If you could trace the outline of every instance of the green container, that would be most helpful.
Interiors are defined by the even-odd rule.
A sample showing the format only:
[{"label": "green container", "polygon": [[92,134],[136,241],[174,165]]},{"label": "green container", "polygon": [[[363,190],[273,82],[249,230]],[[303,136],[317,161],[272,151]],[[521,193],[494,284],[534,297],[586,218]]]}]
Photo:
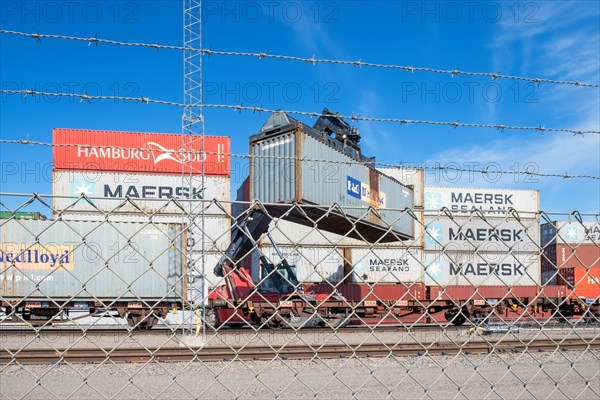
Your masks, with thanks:
[{"label": "green container", "polygon": [[36,220],[44,220],[47,218],[38,212],[18,212],[14,213],[10,211],[0,211],[0,219],[8,219],[13,218],[17,219]]}]

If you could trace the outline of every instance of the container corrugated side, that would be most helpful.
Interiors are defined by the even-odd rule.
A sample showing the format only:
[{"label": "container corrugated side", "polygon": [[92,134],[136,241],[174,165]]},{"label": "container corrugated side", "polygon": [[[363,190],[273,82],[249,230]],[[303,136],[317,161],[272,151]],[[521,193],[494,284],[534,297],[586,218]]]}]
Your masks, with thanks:
[{"label": "container corrugated side", "polygon": [[160,224],[153,226],[131,223],[117,223],[69,222],[55,221],[9,220],[0,226],[2,261],[0,265],[0,285],[3,299],[37,298],[42,299],[69,299],[74,296],[77,300],[113,300],[150,299],[166,301],[179,300],[186,294],[185,269],[185,233],[178,224]]},{"label": "container corrugated side", "polygon": [[232,205],[232,215],[235,219],[240,215],[249,207],[250,197],[250,185],[249,178],[246,178],[242,184],[238,189],[236,193],[235,201]]},{"label": "container corrugated side", "polygon": [[64,212],[59,215],[65,221],[85,221],[98,222],[102,221],[128,223],[155,224],[183,224],[186,226],[191,222],[191,226],[187,234],[187,242],[189,250],[199,251],[222,252],[228,247],[231,241],[231,221],[229,217],[225,216],[207,216],[195,215],[193,219],[186,218],[188,217],[160,215],[150,217],[134,213],[114,215],[109,215],[108,219],[100,213],[70,213]]},{"label": "container corrugated side", "polygon": [[542,285],[556,285],[558,284],[557,275],[558,275],[556,270],[552,271],[547,270],[549,271],[542,271],[541,273]]},{"label": "container corrugated side", "polygon": [[413,203],[415,208],[424,208],[424,189],[425,175],[423,169],[399,168],[392,168],[386,167],[377,169],[383,173],[395,179],[405,185],[413,187]]},{"label": "container corrugated side", "polygon": [[518,190],[512,189],[478,188],[452,187],[436,186],[425,186],[424,200],[426,213],[432,214],[437,212],[444,207],[448,208],[451,212],[458,213],[469,212],[474,208],[483,211],[486,216],[502,216],[506,215],[510,208],[515,209],[521,218],[536,218],[540,208],[540,198],[538,190]]},{"label": "container corrugated side", "polygon": [[[299,130],[251,142],[251,193],[253,198],[268,203],[298,203],[317,206],[303,207],[303,211],[316,220],[327,213],[327,217],[319,220],[319,228],[338,234],[349,234],[357,237],[361,236],[376,241],[391,224],[392,231],[405,238],[413,237],[414,219],[401,210],[413,207],[412,198],[412,190],[376,170],[355,162],[351,158]],[[306,219],[302,212],[286,216],[285,218],[305,225]],[[290,208],[282,206],[270,208],[270,212],[284,214]],[[334,205],[341,206],[346,217],[342,217],[339,209],[328,213],[328,208]],[[357,228],[352,231],[352,225],[348,219],[353,220]],[[393,241],[390,234],[386,241]]]},{"label": "container corrugated side", "polygon": [[[58,211],[66,210],[81,212],[90,212],[103,211],[117,214],[136,212],[152,214],[180,214],[183,210],[198,213],[204,210],[205,214],[223,215],[230,212],[230,178],[213,176],[191,176],[156,174],[142,174],[84,171],[55,171],[53,173],[53,208]],[[83,194],[90,197],[90,201],[78,198]],[[214,199],[221,204],[211,204]]]},{"label": "container corrugated side", "polygon": [[[387,176],[374,169],[355,163],[343,165],[352,159],[308,135],[302,134],[302,151],[301,156],[309,160],[322,160],[326,162],[314,161],[302,161],[302,197],[310,203],[328,205],[337,204],[350,207],[358,207],[344,210],[347,214],[387,228],[390,224],[394,230],[409,237],[413,236],[414,219],[398,210],[410,209],[414,208],[412,190],[394,179]],[[379,209],[381,219],[369,216],[365,219],[365,208],[373,206]],[[349,186],[356,182],[360,182],[360,194],[355,193]]]},{"label": "container corrugated side", "polygon": [[16,219],[41,220],[47,219],[39,212],[25,212],[19,211],[15,212],[9,211],[0,211],[0,219],[8,219],[12,218]]},{"label": "container corrugated side", "polygon": [[557,268],[592,267],[600,267],[600,246],[586,244],[573,246],[566,244],[556,244],[556,253],[555,264]]},{"label": "container corrugated side", "polygon": [[439,252],[425,251],[425,284],[435,286],[460,286],[464,285],[481,286],[539,286],[541,283],[540,258],[538,253],[510,253],[504,252],[498,253],[460,252]]},{"label": "container corrugated side", "polygon": [[[319,248],[299,246],[290,247],[288,246],[278,246],[283,255],[288,263],[295,266],[296,274],[299,282],[304,283],[318,283],[327,281],[333,283],[339,282],[343,279],[344,265],[344,259],[338,249],[332,248]],[[261,253],[267,257],[272,263],[277,264],[282,261],[273,247],[266,245],[260,245],[252,254],[252,275],[255,282],[259,282],[261,278],[261,272],[259,266],[259,254]]]},{"label": "container corrugated side", "polygon": [[500,218],[487,218],[483,220],[478,214],[470,217],[460,217],[450,218],[445,216],[437,217],[425,217],[426,228],[425,245],[425,250],[436,250],[467,251],[476,249],[489,252],[513,251],[518,252],[540,252],[540,226],[537,220],[533,219],[516,220],[512,217]]},{"label": "container corrugated side", "polygon": [[380,246],[370,249],[359,249],[355,248],[345,249],[344,254],[351,270],[352,278],[352,282],[357,283],[418,283],[422,282],[424,269],[423,251],[419,249],[412,249],[381,247]]},{"label": "container corrugated side", "polygon": [[198,174],[224,176],[230,176],[230,137],[212,136],[198,136],[133,132],[54,128],[53,133],[53,145],[70,145],[53,147],[54,168],[61,170],[78,170],[143,172],[165,174]]},{"label": "container corrugated side", "polygon": [[596,301],[600,301],[600,266],[596,266],[592,268],[575,268],[574,275],[574,281],[575,285],[574,296],[583,297],[587,299],[595,299]]}]

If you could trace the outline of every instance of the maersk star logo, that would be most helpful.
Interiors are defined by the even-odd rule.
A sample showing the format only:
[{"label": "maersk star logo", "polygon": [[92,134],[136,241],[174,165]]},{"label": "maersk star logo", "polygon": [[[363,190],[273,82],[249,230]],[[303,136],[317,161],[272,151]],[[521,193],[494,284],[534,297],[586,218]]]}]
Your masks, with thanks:
[{"label": "maersk star logo", "polygon": [[426,232],[425,239],[426,244],[437,244],[441,243],[443,238],[442,231],[442,226],[441,224],[431,223],[433,224],[429,224],[426,228]]},{"label": "maersk star logo", "polygon": [[427,257],[426,278],[434,282],[439,280],[443,278],[443,263],[441,257]]},{"label": "maersk star logo", "polygon": [[441,208],[442,204],[442,198],[441,193],[435,192],[426,192],[425,197],[425,209],[428,210],[438,210]]},{"label": "maersk star logo", "polygon": [[95,188],[93,183],[87,182],[86,181],[82,179],[77,179],[79,180],[74,180],[73,185],[73,195],[78,196],[84,195],[90,197],[94,197],[95,195]]},{"label": "maersk star logo", "polygon": [[567,240],[579,240],[579,233],[577,227],[568,227],[566,231],[566,236]]}]

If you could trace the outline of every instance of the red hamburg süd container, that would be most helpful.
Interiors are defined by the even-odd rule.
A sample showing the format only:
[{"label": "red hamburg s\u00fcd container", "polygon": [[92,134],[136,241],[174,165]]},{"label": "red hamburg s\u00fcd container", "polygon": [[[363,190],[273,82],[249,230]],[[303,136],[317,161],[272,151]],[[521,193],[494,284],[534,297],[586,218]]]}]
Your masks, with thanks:
[{"label": "red hamburg s\u00fcd container", "polygon": [[600,299],[600,266],[599,266],[589,268],[579,267],[561,269],[558,275],[558,283],[566,286],[573,290],[573,296],[578,297],[583,297],[587,299]]},{"label": "red hamburg s\u00fcd container", "polygon": [[53,145],[60,145],[53,148],[54,168],[58,170],[80,170],[142,172],[173,174],[185,173],[224,176],[230,176],[230,137],[208,136],[200,136],[148,133],[54,128],[53,133]]}]

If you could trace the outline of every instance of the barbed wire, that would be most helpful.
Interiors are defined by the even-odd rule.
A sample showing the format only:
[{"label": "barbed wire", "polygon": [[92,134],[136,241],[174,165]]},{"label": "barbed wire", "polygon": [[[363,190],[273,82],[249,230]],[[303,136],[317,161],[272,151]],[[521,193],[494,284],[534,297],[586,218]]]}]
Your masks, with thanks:
[{"label": "barbed wire", "polygon": [[33,38],[40,44],[42,39],[59,39],[85,42],[96,45],[100,43],[130,47],[142,47],[156,49],[163,49],[193,52],[199,52],[210,57],[211,55],[230,56],[264,59],[273,59],[300,62],[314,65],[319,64],[331,64],[385,69],[402,70],[408,72],[425,72],[446,75],[453,77],[461,75],[475,77],[486,77],[496,80],[500,79],[530,82],[538,85],[542,83],[583,87],[599,88],[600,84],[575,81],[569,81],[541,78],[535,78],[488,72],[478,72],[464,71],[457,69],[445,69],[394,64],[388,64],[372,62],[366,62],[361,59],[353,61],[349,60],[323,59],[312,57],[305,57],[257,52],[224,51],[208,49],[202,49],[171,45],[162,45],[158,43],[128,42],[98,38],[96,34],[94,37],[82,37],[52,34],[29,33],[7,30],[0,30],[0,34],[7,34]]},{"label": "barbed wire", "polygon": [[[458,127],[466,127],[492,129],[502,131],[507,130],[547,132],[566,133],[575,135],[594,134],[600,134],[600,131],[589,131],[571,129],[525,126],[499,124],[465,123],[458,121],[451,122],[447,121],[416,120],[395,118],[364,117],[356,115],[347,115],[335,114],[341,118],[354,121],[380,122],[385,123],[412,124]],[[57,97],[78,98],[82,101],[86,101],[90,103],[93,100],[113,100],[151,104],[158,104],[175,106],[180,107],[188,107],[184,103],[162,100],[151,99],[143,96],[139,97],[131,97],[111,95],[92,95],[86,94],[49,92],[26,89],[0,89],[0,93],[11,94],[37,95],[51,97]],[[270,109],[259,106],[251,106],[224,104],[213,104],[204,103],[191,106],[218,109],[231,109],[237,111],[247,111],[271,113],[278,112],[284,112],[288,114],[312,117],[328,116],[331,114],[326,114],[315,112],[281,109]]]},{"label": "barbed wire", "polygon": [[[363,162],[357,160],[341,161],[333,161],[303,157],[299,160],[309,162],[318,162],[330,164],[352,165],[356,164],[411,171],[416,169],[444,171],[444,170],[460,172],[478,173],[484,175],[521,175],[541,177],[551,177],[567,179],[585,179],[600,180],[600,176],[586,175],[572,175],[568,173],[561,174],[555,173],[543,173],[525,170],[523,171],[509,171],[487,168],[480,169],[459,167],[448,165],[426,165],[410,166],[397,163]],[[79,144],[69,143],[51,143],[38,141],[34,141],[27,139],[0,139],[0,144],[11,144],[28,145],[50,147],[72,147],[106,149],[116,149],[130,151],[156,151],[156,149],[141,147],[133,147],[111,146]],[[240,154],[229,152],[219,152],[192,150],[161,150],[161,153],[172,154],[178,154],[183,153],[193,155],[199,154],[228,156],[233,158],[256,159],[298,160],[298,157],[288,156],[279,156]]]}]

